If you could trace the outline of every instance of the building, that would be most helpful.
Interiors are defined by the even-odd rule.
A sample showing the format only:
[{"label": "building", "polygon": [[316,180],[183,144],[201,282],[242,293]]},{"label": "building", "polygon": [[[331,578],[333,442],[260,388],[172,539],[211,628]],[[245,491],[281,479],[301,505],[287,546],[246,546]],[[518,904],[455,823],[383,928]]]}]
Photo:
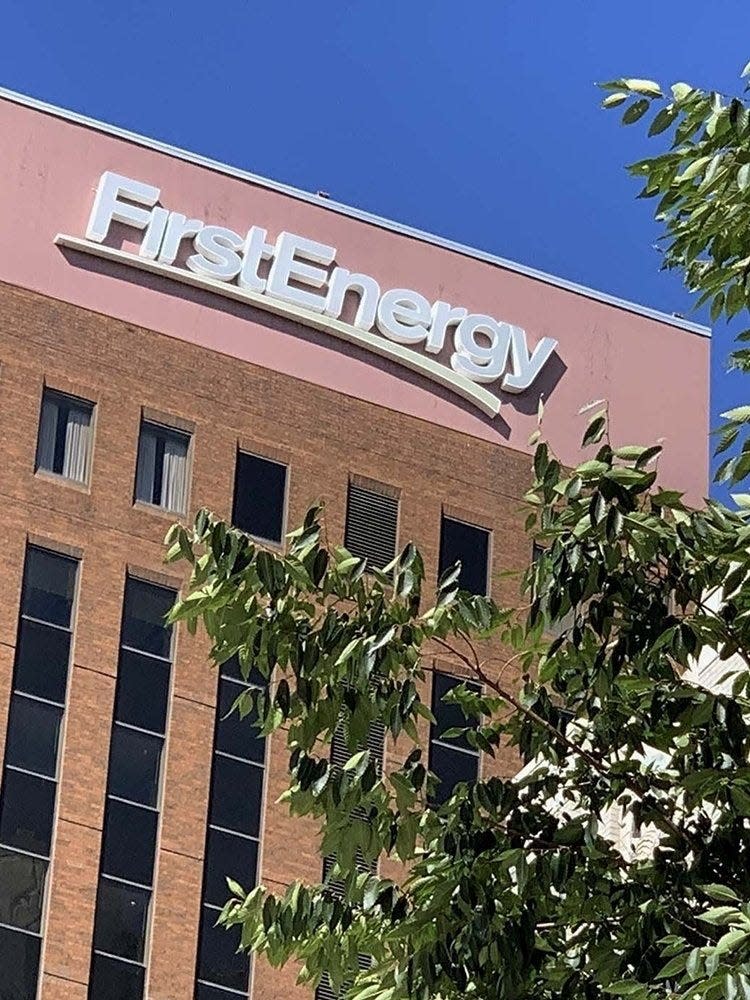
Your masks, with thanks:
[{"label": "building", "polygon": [[[708,330],[359,212],[11,93],[0,92],[0,383],[3,569],[0,589],[0,1000],[206,1000],[303,998],[293,975],[237,961],[229,937],[212,929],[228,864],[247,886],[256,877],[271,887],[321,876],[314,831],[291,821],[276,800],[285,783],[286,755],[239,735],[232,719],[217,723],[236,692],[237,678],[208,669],[206,641],[164,629],[161,618],[183,581],[163,565],[162,539],[169,524],[206,506],[275,546],[315,500],[324,500],[329,538],[384,562],[408,538],[420,545],[432,574],[461,555],[466,587],[508,597],[513,584],[500,571],[526,566],[531,554],[518,503],[530,479],[528,440],[543,396],[546,434],[564,462],[577,460],[582,403],[606,397],[614,433],[623,443],[666,439],[660,475],[697,503],[707,491]],[[440,743],[434,733],[430,760],[447,780],[491,765]],[[433,699],[451,682],[438,663]]]}]

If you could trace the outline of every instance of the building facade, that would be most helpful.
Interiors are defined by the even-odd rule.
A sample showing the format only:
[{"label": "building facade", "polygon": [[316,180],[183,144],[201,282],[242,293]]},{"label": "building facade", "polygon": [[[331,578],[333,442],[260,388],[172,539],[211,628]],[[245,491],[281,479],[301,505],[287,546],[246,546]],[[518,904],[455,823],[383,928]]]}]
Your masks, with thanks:
[{"label": "building facade", "polygon": [[[287,760],[277,740],[252,740],[226,713],[242,683],[231,663],[219,675],[208,663],[206,640],[164,627],[162,617],[185,581],[162,561],[168,525],[206,506],[276,548],[313,502],[324,502],[327,537],[382,565],[409,539],[419,544],[432,577],[461,557],[464,586],[512,602],[517,582],[501,573],[526,567],[531,556],[520,500],[531,479],[528,442],[543,398],[545,435],[565,463],[578,460],[582,404],[607,399],[613,435],[622,443],[666,442],[660,476],[698,504],[708,489],[708,330],[654,312],[9,93],[0,92],[4,156],[0,172],[0,398],[3,566],[0,593],[0,1000],[207,1000],[305,998],[292,969],[276,971],[234,955],[235,942],[212,926],[224,898],[224,874],[278,889],[298,878],[316,882],[322,873],[314,826],[290,818],[276,800],[285,786]],[[432,697],[439,724],[426,734],[433,768],[449,784],[495,767],[510,772],[512,759],[488,762],[440,739],[442,693],[451,685],[450,668],[436,661]]]}]

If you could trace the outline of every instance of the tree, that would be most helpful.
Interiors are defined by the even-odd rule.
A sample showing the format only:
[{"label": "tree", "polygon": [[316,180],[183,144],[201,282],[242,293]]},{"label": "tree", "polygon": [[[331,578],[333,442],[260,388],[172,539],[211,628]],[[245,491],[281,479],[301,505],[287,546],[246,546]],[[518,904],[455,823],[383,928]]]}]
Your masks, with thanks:
[{"label": "tree", "polygon": [[[321,855],[337,859],[325,885],[294,885],[278,897],[259,886],[248,893],[231,879],[222,923],[241,926],[243,945],[277,964],[298,958],[310,983],[324,972],[354,1000],[503,1000],[604,997],[750,999],[750,673],[750,525],[746,514],[709,501],[700,511],[687,509],[678,493],[655,484],[659,446],[616,446],[608,440],[606,411],[591,417],[583,439],[593,456],[573,470],[564,469],[542,440],[536,444],[526,529],[544,548],[524,576],[517,608],[457,591],[457,570],[443,576],[434,595],[427,595],[423,559],[410,544],[384,572],[322,541],[321,511],[312,509],[282,555],[259,548],[245,535],[202,510],[191,528],[172,527],[167,558],[191,563],[190,591],[171,616],[194,630],[203,623],[218,664],[237,654],[244,672],[257,669],[270,681],[266,691],[249,690],[238,699],[237,712],[257,715],[263,733],[283,731],[289,754],[288,808],[321,819]],[[683,267],[689,284],[720,299],[713,312],[733,310],[744,291],[750,246],[739,225],[746,111],[679,84],[672,102],[659,109],[652,132],[672,123],[680,135],[674,150],[635,167],[662,198],[668,266]],[[421,696],[428,663],[437,649],[483,686],[481,694],[465,685],[451,693],[468,719],[463,737],[487,754],[508,743],[518,749],[520,773],[461,786],[439,807],[418,739],[418,724],[431,715]],[[607,810],[627,807],[658,840],[650,852],[622,852],[604,835]],[[686,676],[702,652],[740,659],[725,693],[709,691]],[[655,83],[620,80],[605,103],[611,106],[633,97],[624,118],[633,122],[663,97]],[[369,728],[379,721],[396,743],[402,764],[382,776],[364,745]],[[365,863],[383,854],[395,855],[406,867],[400,884],[374,874]],[[347,741],[349,757],[343,768],[331,766],[328,749],[335,734]],[[750,408],[729,416],[724,439],[743,430]],[[723,474],[737,478],[744,468],[742,457]],[[741,347],[737,363],[750,366]]]}]

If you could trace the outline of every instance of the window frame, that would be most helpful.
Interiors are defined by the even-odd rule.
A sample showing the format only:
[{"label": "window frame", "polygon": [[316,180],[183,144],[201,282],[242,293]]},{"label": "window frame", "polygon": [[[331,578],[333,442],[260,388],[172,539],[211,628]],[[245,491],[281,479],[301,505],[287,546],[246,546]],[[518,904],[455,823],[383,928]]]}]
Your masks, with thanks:
[{"label": "window frame", "polygon": [[[166,422],[166,419],[156,419],[148,416],[142,411],[137,434],[135,457],[135,471],[133,485],[133,506],[172,517],[183,517],[187,515],[190,509],[192,488],[192,475],[195,432]],[[152,428],[158,431],[164,432],[167,437],[187,439],[187,446],[185,456],[185,475],[184,506],[183,510],[165,506],[152,500],[147,500],[138,496],[138,478],[142,436],[144,427]],[[162,456],[162,482],[163,480],[163,454]],[[154,469],[154,479],[156,482],[156,469]]]},{"label": "window frame", "polygon": [[[291,462],[287,460],[264,453],[253,446],[243,447],[242,443],[238,443],[235,455],[235,467],[232,500],[231,522],[233,526],[244,532],[252,539],[279,552],[284,550],[287,531],[289,503],[291,484]],[[238,474],[241,454],[273,465],[280,466],[285,470],[283,500],[280,521],[280,535],[278,540],[254,533],[236,524],[235,517],[237,504],[238,482]]]},{"label": "window frame", "polygon": [[494,530],[481,523],[476,519],[471,519],[467,516],[454,514],[444,506],[441,511],[438,552],[438,580],[450,567],[439,568],[442,560],[443,542],[443,529],[445,521],[450,521],[482,532],[487,535],[487,550],[485,572],[485,588],[483,593],[473,595],[491,598],[492,584],[492,572],[494,553]]},{"label": "window frame", "polygon": [[[98,403],[76,394],[55,388],[45,383],[42,389],[37,427],[36,447],[34,457],[34,475],[49,480],[89,493],[90,489],[94,460],[98,411]],[[50,398],[65,401],[78,405],[80,409],[86,409],[89,413],[89,446],[87,455],[85,479],[77,479],[40,465],[40,456],[41,432],[45,401]],[[56,439],[60,428],[56,425]]]},{"label": "window frame", "polygon": [[[428,758],[427,762],[428,770],[434,773],[432,766],[433,755],[432,750],[433,744],[444,750],[458,753],[466,757],[473,757],[477,763],[476,781],[480,781],[482,774],[482,754],[480,750],[469,747],[462,747],[454,740],[443,740],[438,736],[432,735],[438,730],[438,719],[435,709],[436,677],[456,678],[456,686],[465,683],[469,686],[476,688],[477,692],[481,694],[483,690],[483,686],[470,678],[465,677],[447,670],[443,670],[436,666],[433,670],[430,691],[430,709],[437,722],[430,724],[428,743]],[[449,707],[441,698],[437,704]],[[466,719],[466,728],[470,728],[469,724],[470,720]]]}]

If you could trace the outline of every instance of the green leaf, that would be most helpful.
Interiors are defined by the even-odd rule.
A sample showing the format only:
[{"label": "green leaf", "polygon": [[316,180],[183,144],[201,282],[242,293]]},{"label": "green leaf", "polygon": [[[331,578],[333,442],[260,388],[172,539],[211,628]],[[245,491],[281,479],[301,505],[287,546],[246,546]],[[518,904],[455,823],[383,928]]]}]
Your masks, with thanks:
[{"label": "green leaf", "polygon": [[703,913],[698,915],[698,919],[707,923],[719,926],[726,924],[741,917],[741,912],[735,907],[725,906],[711,908]]},{"label": "green leaf", "polygon": [[680,82],[672,85],[671,90],[674,100],[678,103],[685,101],[693,92],[694,89],[687,83]]},{"label": "green leaf", "polygon": [[743,405],[731,409],[720,414],[721,417],[726,420],[740,422],[750,422],[750,405]]},{"label": "green leaf", "polygon": [[648,131],[648,136],[654,136],[663,132],[673,123],[678,114],[677,109],[672,106],[667,106],[660,110],[653,120]]},{"label": "green leaf", "polygon": [[743,192],[747,189],[750,184],[750,164],[744,164],[739,169],[737,175],[737,185],[740,191]]},{"label": "green leaf", "polygon": [[639,120],[650,108],[650,101],[645,98],[634,101],[626,110],[622,117],[622,124],[631,124]]},{"label": "green leaf", "polygon": [[724,954],[727,952],[735,950],[750,937],[750,930],[738,928],[734,928],[723,935],[717,944],[715,949],[717,954]]},{"label": "green leaf", "polygon": [[594,416],[589,423],[583,436],[582,443],[583,447],[593,443],[598,443],[604,435],[607,425],[606,411],[602,411]]},{"label": "green leaf", "polygon": [[609,95],[602,101],[602,107],[605,108],[616,107],[628,100],[628,93],[617,92]]},{"label": "green leaf", "polygon": [[720,902],[742,902],[734,891],[723,885],[711,883],[709,884],[700,885],[697,887],[710,898]]}]

